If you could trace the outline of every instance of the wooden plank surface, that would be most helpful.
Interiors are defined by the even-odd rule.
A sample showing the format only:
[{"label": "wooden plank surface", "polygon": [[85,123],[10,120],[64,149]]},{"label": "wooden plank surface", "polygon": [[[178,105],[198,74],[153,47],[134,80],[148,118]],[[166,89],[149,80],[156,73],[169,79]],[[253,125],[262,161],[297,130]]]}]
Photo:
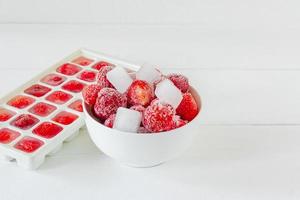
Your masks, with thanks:
[{"label": "wooden plank surface", "polygon": [[262,29],[257,30],[240,30],[208,28],[190,25],[167,25],[163,26],[149,25],[45,25],[17,25],[9,24],[7,25],[0,25],[0,49],[1,61],[0,68],[31,68],[36,69],[45,67],[67,55],[81,47],[95,50],[136,62],[140,64],[147,62],[156,64],[163,68],[183,68],[220,69],[224,70],[229,69],[252,69],[259,70],[266,69],[270,70],[275,69],[300,69],[300,61],[299,57],[300,47],[299,29],[267,30]]},{"label": "wooden plank surface", "polygon": [[13,165],[4,163],[0,165],[1,191],[0,197],[5,200],[28,199],[53,199],[57,198],[64,199],[131,199],[135,200],[142,199],[208,199],[221,200],[244,199],[271,200],[298,199],[300,195],[299,190],[300,185],[299,180],[300,176],[299,171],[300,166],[299,157],[300,148],[299,143],[299,126],[278,126],[274,127],[270,126],[203,126],[192,147],[184,155],[177,159],[166,163],[157,167],[145,169],[132,168],[120,165],[95,149],[91,149],[92,144],[87,136],[83,133],[73,141],[64,146],[63,150],[56,155],[48,158],[43,166],[38,171],[26,171]]},{"label": "wooden plank surface", "polygon": [[0,25],[0,53],[1,57],[0,70],[0,96],[28,80],[32,76],[80,47],[84,47],[108,53],[140,64],[144,62],[159,63],[164,73],[179,72],[188,76],[191,82],[199,91],[203,100],[202,122],[196,130],[198,134],[192,147],[181,157],[158,167],[146,169],[137,169],[121,166],[104,155],[96,148],[84,130],[74,141],[67,143],[59,153],[46,159],[46,163],[38,171],[25,171],[11,163],[0,163],[0,199],[10,200],[25,199],[88,199],[190,199],[230,200],[235,199],[282,200],[300,198],[299,187],[299,153],[300,109],[298,105],[300,99],[299,78],[300,74],[298,53],[300,40],[297,31],[288,29],[281,33],[266,31],[258,32],[220,30],[189,26],[145,26],[125,25],[121,26],[107,25],[103,26],[87,25]]}]

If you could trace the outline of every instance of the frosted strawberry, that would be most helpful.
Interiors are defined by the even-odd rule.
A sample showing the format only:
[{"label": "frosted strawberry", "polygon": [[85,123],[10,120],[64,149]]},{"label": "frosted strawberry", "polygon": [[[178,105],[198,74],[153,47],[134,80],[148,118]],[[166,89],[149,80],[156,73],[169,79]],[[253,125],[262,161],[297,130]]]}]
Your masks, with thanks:
[{"label": "frosted strawberry", "polygon": [[98,95],[98,97],[94,106],[94,111],[96,115],[100,120],[104,120],[108,118],[109,116],[117,112],[118,107],[127,107],[127,99],[125,95],[120,93],[116,90],[112,88],[104,88],[102,89],[101,89]]},{"label": "frosted strawberry", "polygon": [[111,115],[105,120],[104,125],[110,128],[114,127],[113,126],[116,115],[117,114],[113,114]]},{"label": "frosted strawberry", "polygon": [[137,80],[133,81],[127,92],[127,96],[129,104],[132,105],[140,105],[145,106],[149,105],[152,100],[154,97],[154,93],[152,85],[151,85],[145,81],[140,80]]},{"label": "frosted strawberry", "polygon": [[115,67],[112,66],[105,66],[103,67],[99,70],[97,75],[96,78],[97,82],[102,88],[107,87],[114,88],[113,86],[108,80],[106,76],[107,73]]},{"label": "frosted strawberry", "polygon": [[145,109],[146,108],[140,105],[135,105],[131,107],[130,108],[130,109],[143,113]]},{"label": "frosted strawberry", "polygon": [[91,106],[93,106],[95,103],[98,96],[98,94],[102,88],[100,85],[96,84],[92,84],[87,86],[83,89],[82,94],[83,98],[85,103]]},{"label": "frosted strawberry", "polygon": [[183,126],[187,124],[188,122],[187,121],[180,118],[180,116],[176,115],[173,120],[174,122],[174,127],[173,128],[175,129]]},{"label": "frosted strawberry", "polygon": [[183,75],[179,74],[171,74],[167,76],[168,79],[172,81],[177,88],[181,90],[182,93],[184,93],[188,91],[189,87],[189,85],[188,78]]},{"label": "frosted strawberry", "polygon": [[192,93],[185,93],[184,95],[183,93],[183,98],[181,102],[177,108],[176,110],[176,114],[180,116],[182,119],[190,121],[193,120],[196,115],[197,115],[200,108],[198,108],[198,106],[194,98],[191,94]]},{"label": "frosted strawberry", "polygon": [[143,122],[144,127],[151,132],[159,132],[171,130],[173,127],[174,121],[173,123],[173,118],[175,114],[175,112],[174,108],[170,105],[159,101],[156,101],[153,103],[145,109],[142,122]]}]

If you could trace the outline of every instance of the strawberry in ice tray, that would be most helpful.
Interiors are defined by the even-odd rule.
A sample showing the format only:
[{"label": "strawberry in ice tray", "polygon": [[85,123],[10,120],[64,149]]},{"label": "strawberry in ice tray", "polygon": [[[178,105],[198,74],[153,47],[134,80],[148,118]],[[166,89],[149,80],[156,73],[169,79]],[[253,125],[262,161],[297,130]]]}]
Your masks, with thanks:
[{"label": "strawberry in ice tray", "polygon": [[127,132],[146,133],[155,133],[169,131],[184,126],[194,119],[201,109],[192,95],[189,91],[190,87],[188,78],[180,74],[175,74],[163,75],[158,69],[149,66],[140,68],[138,72],[129,72],[124,68],[107,63],[95,68],[99,70],[96,76],[96,83],[88,85],[83,89],[82,94],[85,104],[91,109],[95,119],[107,127]]}]

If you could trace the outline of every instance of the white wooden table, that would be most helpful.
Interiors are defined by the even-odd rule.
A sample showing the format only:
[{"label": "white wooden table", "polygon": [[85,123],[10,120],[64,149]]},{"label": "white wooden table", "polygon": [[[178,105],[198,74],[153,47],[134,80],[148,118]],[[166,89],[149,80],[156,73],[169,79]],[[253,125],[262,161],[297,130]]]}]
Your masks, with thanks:
[{"label": "white wooden table", "polygon": [[179,158],[154,168],[142,169],[131,168],[120,165],[100,152],[91,141],[86,133],[82,132],[74,141],[65,144],[61,152],[48,158],[43,166],[36,171],[26,171],[17,167],[12,163],[0,163],[0,200],[31,199],[129,199],[134,200],[147,199],[151,200],[180,199],[206,199],[215,200],[254,199],[259,200],[300,199],[300,88],[300,61],[299,57],[300,47],[299,30],[286,30],[282,32],[263,31],[231,30],[202,29],[201,27],[175,25],[165,26],[147,25],[143,26],[127,25],[120,26],[106,25],[101,26],[91,25],[10,25],[1,24],[0,29],[0,96],[21,84],[32,76],[80,47],[84,47],[120,57],[138,63],[148,62],[157,64],[166,72],[179,72],[188,76],[191,82],[199,91],[203,99],[203,105],[201,129],[191,148]]}]

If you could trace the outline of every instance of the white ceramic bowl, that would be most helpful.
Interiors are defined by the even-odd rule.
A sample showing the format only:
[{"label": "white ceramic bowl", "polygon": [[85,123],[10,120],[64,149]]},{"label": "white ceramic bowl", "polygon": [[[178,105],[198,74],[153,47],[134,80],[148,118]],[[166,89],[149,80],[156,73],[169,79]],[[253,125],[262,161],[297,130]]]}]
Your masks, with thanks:
[{"label": "white ceramic bowl", "polygon": [[[134,167],[152,167],[174,158],[184,152],[190,145],[196,132],[199,119],[199,114],[190,122],[184,126],[170,131],[151,134],[142,134],[125,132],[110,128],[107,127],[98,122],[93,115],[88,105],[84,105],[84,109],[86,125],[90,136],[92,140],[99,149],[107,155],[124,164]],[[197,102],[199,109],[201,106],[201,99],[197,92],[191,87],[191,92]]]}]

